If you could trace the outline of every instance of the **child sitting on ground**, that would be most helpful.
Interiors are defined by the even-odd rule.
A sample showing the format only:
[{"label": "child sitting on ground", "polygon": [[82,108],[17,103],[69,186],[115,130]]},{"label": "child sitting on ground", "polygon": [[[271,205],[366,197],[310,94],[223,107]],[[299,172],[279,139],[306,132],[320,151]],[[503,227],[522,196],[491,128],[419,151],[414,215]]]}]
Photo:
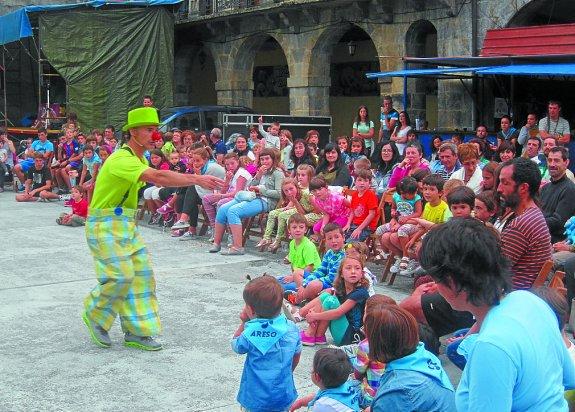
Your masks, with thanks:
[{"label": "child sitting on ground", "polygon": [[360,169],[356,171],[355,186],[355,190],[347,191],[351,193],[351,208],[347,222],[343,229],[346,234],[346,242],[352,242],[358,241],[362,242],[376,229],[379,218],[378,199],[376,194],[371,188],[372,172],[368,169]]},{"label": "child sitting on ground", "polygon": [[94,187],[96,180],[97,175],[102,162],[99,157],[94,151],[93,145],[86,145],[83,150],[83,157],[82,162],[83,164],[80,178],[79,185],[83,187],[86,193],[86,199],[89,204],[91,197]]},{"label": "child sitting on ground", "polygon": [[345,256],[348,256],[360,260],[364,263],[364,277],[368,280],[369,284],[368,288],[369,296],[375,295],[375,291],[373,285],[378,282],[375,276],[365,264],[369,253],[369,249],[367,245],[363,242],[354,242],[352,243],[348,243],[344,248],[345,252]]},{"label": "child sitting on ground", "polygon": [[72,213],[62,213],[55,221],[60,225],[71,226],[73,227],[84,226],[88,210],[88,202],[83,198],[85,192],[82,186],[74,186],[71,190],[71,200],[69,201],[69,205],[72,209]]},{"label": "child sitting on ground", "polygon": [[322,233],[322,229],[329,223],[334,223],[343,228],[347,222],[349,214],[350,201],[340,194],[332,193],[328,189],[326,181],[321,177],[315,177],[311,180],[309,188],[314,197],[312,201],[318,212],[322,214],[322,219],[317,222],[313,227],[314,234]]},{"label": "child sitting on ground", "polygon": [[288,220],[288,230],[292,240],[290,241],[288,259],[291,265],[292,271],[291,275],[281,277],[277,280],[281,283],[284,290],[291,290],[295,291],[297,288],[294,275],[295,271],[301,270],[305,273],[311,273],[316,269],[320,268],[322,262],[320,258],[315,244],[308,239],[305,235],[307,230],[307,222],[304,216],[298,213],[294,213]]},{"label": "child sitting on ground", "polygon": [[294,411],[307,406],[309,411],[316,411],[359,412],[358,395],[356,391],[350,384],[347,379],[351,371],[351,365],[345,354],[341,350],[334,348],[322,348],[315,353],[313,363],[313,368],[311,376],[312,382],[318,386],[320,390],[318,392],[299,399],[291,406],[290,411]]},{"label": "child sitting on ground", "polygon": [[299,361],[301,350],[301,344],[297,327],[281,313],[283,289],[276,279],[270,276],[263,276],[250,281],[245,287],[243,293],[245,305],[240,315],[241,323],[234,335],[232,341],[232,349],[239,354],[247,354],[237,399],[243,410],[256,411],[286,411],[297,397],[293,376],[293,372]]},{"label": "child sitting on ground", "polygon": [[310,346],[326,344],[325,332],[329,329],[335,345],[339,346],[358,342],[365,337],[362,330],[365,302],[369,297],[367,280],[364,276],[362,261],[346,256],[341,263],[334,284],[334,288],[324,292],[301,309],[300,313],[308,323],[308,328],[300,334],[303,345]]},{"label": "child sitting on ground", "polygon": [[315,298],[324,289],[332,288],[341,262],[345,255],[343,248],[344,244],[344,239],[341,227],[333,223],[328,223],[324,229],[325,242],[326,246],[329,250],[324,255],[319,267],[315,268],[313,272],[307,272],[302,269],[293,270],[293,280],[296,286],[296,291],[285,295],[290,304],[298,304],[305,300],[310,300]]}]

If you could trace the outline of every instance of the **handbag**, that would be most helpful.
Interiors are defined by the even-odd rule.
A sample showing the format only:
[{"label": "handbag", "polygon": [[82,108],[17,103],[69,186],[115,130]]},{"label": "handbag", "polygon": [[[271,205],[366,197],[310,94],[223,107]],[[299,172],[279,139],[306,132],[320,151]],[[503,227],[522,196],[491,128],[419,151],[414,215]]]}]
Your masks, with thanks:
[{"label": "handbag", "polygon": [[244,201],[248,202],[253,200],[256,199],[257,195],[255,192],[246,190],[242,190],[240,191],[239,191],[235,194],[234,199],[239,202],[244,202]]}]

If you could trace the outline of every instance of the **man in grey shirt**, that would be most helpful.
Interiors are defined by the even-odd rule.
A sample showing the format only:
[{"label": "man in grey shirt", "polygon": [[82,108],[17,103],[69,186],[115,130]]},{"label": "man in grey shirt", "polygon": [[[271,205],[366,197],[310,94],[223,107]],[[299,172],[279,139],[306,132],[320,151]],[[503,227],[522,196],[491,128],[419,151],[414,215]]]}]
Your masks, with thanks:
[{"label": "man in grey shirt", "polygon": [[555,137],[560,145],[567,145],[570,141],[570,127],[568,121],[560,116],[561,108],[560,102],[556,101],[549,101],[548,106],[548,115],[539,121],[539,130],[540,136],[544,139],[548,137]]}]

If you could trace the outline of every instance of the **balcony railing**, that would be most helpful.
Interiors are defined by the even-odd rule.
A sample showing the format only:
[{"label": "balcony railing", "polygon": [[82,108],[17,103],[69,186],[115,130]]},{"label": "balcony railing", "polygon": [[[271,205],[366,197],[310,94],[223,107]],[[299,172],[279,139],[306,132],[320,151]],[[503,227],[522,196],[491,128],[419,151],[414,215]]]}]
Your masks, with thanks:
[{"label": "balcony railing", "polygon": [[282,0],[189,0],[183,3],[179,10],[176,11],[176,20],[180,22],[198,19],[204,17],[214,16],[223,13],[227,14],[237,12],[243,12],[264,5],[278,3]]}]

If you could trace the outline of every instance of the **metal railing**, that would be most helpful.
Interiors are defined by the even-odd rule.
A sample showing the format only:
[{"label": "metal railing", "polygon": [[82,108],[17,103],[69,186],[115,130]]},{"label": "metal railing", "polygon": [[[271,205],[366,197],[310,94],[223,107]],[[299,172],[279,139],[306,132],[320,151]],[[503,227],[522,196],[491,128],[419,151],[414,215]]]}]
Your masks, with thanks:
[{"label": "metal railing", "polygon": [[267,4],[279,3],[282,0],[188,0],[187,2],[183,2],[180,8],[175,13],[177,21],[185,21],[220,14],[220,13],[241,12]]}]

